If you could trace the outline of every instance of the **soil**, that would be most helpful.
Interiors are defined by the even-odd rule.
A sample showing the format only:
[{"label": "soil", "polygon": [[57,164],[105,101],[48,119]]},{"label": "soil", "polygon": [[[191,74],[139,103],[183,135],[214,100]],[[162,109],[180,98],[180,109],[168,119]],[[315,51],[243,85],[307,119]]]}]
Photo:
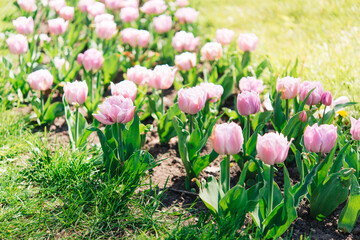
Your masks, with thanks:
[{"label": "soil", "polygon": [[[173,208],[192,209],[191,213],[199,213],[207,210],[205,206],[199,198],[197,193],[198,189],[195,183],[191,183],[191,191],[185,191],[185,179],[186,173],[181,160],[178,150],[178,141],[177,137],[172,138],[167,144],[160,144],[157,134],[157,129],[156,122],[153,120],[153,130],[147,134],[147,141],[144,147],[147,150],[159,161],[159,165],[151,171],[149,181],[160,190],[166,189],[161,208]],[[342,208],[344,204],[340,207],[324,220],[320,222],[311,218],[308,200],[302,200],[297,210],[298,218],[294,221],[289,229],[282,237],[287,238],[291,235],[291,239],[302,239],[301,235],[311,236],[311,239],[324,239],[328,240],[347,239],[360,239],[360,223],[356,226],[351,234],[347,234],[337,229],[337,222]],[[58,117],[54,123],[47,128],[49,131],[48,136],[50,143],[62,144],[66,145],[69,144],[66,121],[64,117]],[[221,157],[219,157],[204,169],[199,178],[206,178],[210,175],[219,178]],[[286,163],[292,183],[298,182],[300,178],[295,162]],[[231,164],[231,185],[235,185],[239,179],[240,173],[240,169],[237,164],[232,159]],[[165,91],[165,107],[170,107],[176,95],[175,90]],[[274,179],[282,190],[283,188],[283,169],[279,167]],[[90,137],[89,144],[99,144],[98,136],[94,133]],[[31,107],[27,106],[17,110],[27,115],[31,111]],[[206,154],[211,152],[212,148],[209,142],[201,154]],[[232,107],[234,103],[233,96],[225,102]],[[246,225],[253,223],[249,214],[246,218]],[[43,131],[44,128],[35,127],[32,131]],[[226,115],[221,121],[226,121]],[[151,123],[151,118],[145,121]]]}]

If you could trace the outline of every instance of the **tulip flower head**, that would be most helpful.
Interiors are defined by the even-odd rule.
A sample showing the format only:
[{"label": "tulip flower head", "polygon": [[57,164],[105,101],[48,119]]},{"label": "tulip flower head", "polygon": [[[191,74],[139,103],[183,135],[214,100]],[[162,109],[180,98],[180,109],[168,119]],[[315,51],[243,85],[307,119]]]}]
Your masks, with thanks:
[{"label": "tulip flower head", "polygon": [[351,127],[350,132],[352,136],[353,139],[359,141],[360,141],[360,119],[357,120],[351,117],[350,116],[351,122]]},{"label": "tulip flower head", "polygon": [[256,79],[256,77],[243,77],[239,82],[239,88],[241,92],[248,91],[253,91],[259,93],[257,94],[261,94],[263,91],[264,90],[263,81],[261,80]]},{"label": "tulip flower head", "polygon": [[100,70],[98,69],[102,68],[103,62],[104,61],[103,54],[99,51],[93,48],[86,50],[85,52],[82,59],[82,63],[86,71],[91,71],[89,70],[95,71]]},{"label": "tulip flower head", "polygon": [[200,86],[203,90],[205,93],[206,91],[207,96],[206,100],[210,100],[210,102],[214,102],[212,103],[219,101],[222,95],[224,90],[222,86],[221,85],[217,85],[213,83],[201,83]]},{"label": "tulip flower head", "polygon": [[219,124],[215,125],[212,134],[210,138],[214,149],[218,154],[231,155],[239,153],[241,151],[244,140],[242,132],[242,128],[240,126],[233,122],[229,123],[227,123]]},{"label": "tulip flower head", "polygon": [[110,14],[106,13],[98,15],[97,15],[94,20],[95,24],[95,25],[103,21],[114,21],[114,16]]},{"label": "tulip flower head", "polygon": [[300,100],[303,101],[304,101],[309,92],[313,89],[314,89],[309,96],[309,97],[306,102],[307,105],[315,105],[319,103],[320,103],[322,94],[323,94],[323,88],[321,83],[319,82],[314,82],[306,81],[302,83],[301,83],[299,91]]},{"label": "tulip flower head", "polygon": [[20,55],[26,53],[28,50],[28,43],[27,39],[24,35],[18,34],[10,37],[6,40],[9,50],[12,54]]},{"label": "tulip flower head", "polygon": [[96,0],[80,0],[78,4],[78,6],[81,12],[85,12],[83,13],[87,12],[88,7],[92,5],[95,1]]},{"label": "tulip flower head", "polygon": [[211,61],[220,60],[222,56],[222,46],[220,43],[216,42],[208,42],[210,43],[206,43],[201,49],[201,56],[202,60],[207,61]]},{"label": "tulip flower head", "polygon": [[165,15],[161,15],[157,17],[155,17],[154,16],[153,21],[154,27],[156,32],[160,33],[164,33],[170,31],[172,27],[172,20],[171,16]]},{"label": "tulip flower head", "polygon": [[204,106],[206,102],[207,97],[207,93],[205,91],[204,92],[202,87],[199,86],[186,89],[180,89],[178,93],[178,102],[180,110],[185,113],[191,114],[195,114],[199,112]]},{"label": "tulip flower head", "polygon": [[180,31],[179,33],[178,31],[172,39],[172,45],[176,51],[180,52],[187,51],[193,52],[194,51],[197,49],[200,43],[200,38],[198,37],[195,38],[193,34],[194,33],[188,33],[184,31]]},{"label": "tulip flower head", "polygon": [[298,78],[289,77],[285,77],[283,78],[278,78],[276,85],[276,88],[277,92],[281,93],[281,98],[284,99],[292,99],[296,97],[299,91],[300,81],[300,79]]},{"label": "tulip flower head", "polygon": [[61,8],[59,12],[59,14],[62,18],[66,20],[70,20],[73,19],[74,15],[74,7],[66,6],[62,8]]},{"label": "tulip flower head", "polygon": [[187,0],[175,0],[175,4],[177,7],[181,7],[181,8],[186,6],[189,5],[189,1]]},{"label": "tulip flower head", "polygon": [[325,105],[326,106],[331,106],[332,104],[332,95],[330,91],[327,91],[323,93],[321,97],[321,103]]},{"label": "tulip flower head", "polygon": [[106,39],[108,40],[115,36],[117,32],[117,28],[116,23],[112,20],[103,20],[105,21],[101,21],[95,24],[95,32],[97,36],[101,39]]},{"label": "tulip flower head", "polygon": [[250,52],[254,51],[257,46],[258,42],[258,38],[255,34],[251,33],[247,33],[243,34],[239,34],[237,41],[239,49],[245,52]]},{"label": "tulip flower head", "polygon": [[63,18],[55,18],[57,19],[52,19],[48,20],[49,30],[50,33],[54,35],[59,35],[65,33],[66,29],[67,30],[69,22],[64,20]]},{"label": "tulip flower head", "polygon": [[223,46],[228,45],[233,41],[234,35],[234,31],[224,28],[220,29],[219,28],[216,32],[216,41],[223,45]]},{"label": "tulip flower head", "polygon": [[40,69],[42,70],[38,70],[28,75],[27,80],[27,81],[32,89],[34,90],[45,91],[51,88],[54,79],[51,73],[46,69]]},{"label": "tulip flower head", "polygon": [[185,52],[183,53],[175,56],[175,64],[176,66],[179,70],[188,71],[194,67],[195,67],[197,62],[196,55],[195,53]]},{"label": "tulip flower head", "polygon": [[166,11],[167,7],[167,6],[164,0],[152,0],[144,3],[144,5],[139,9],[143,12],[147,14],[160,14]]},{"label": "tulip flower head", "polygon": [[103,3],[99,2],[93,2],[92,4],[87,6],[87,11],[89,15],[93,18],[94,18],[98,15],[104,14],[106,12],[105,5]]},{"label": "tulip flower head", "polygon": [[130,46],[135,47],[137,46],[142,47],[146,47],[150,39],[150,33],[146,30],[140,30],[132,28],[127,28],[121,31],[121,36],[123,43],[129,44]]},{"label": "tulip flower head", "polygon": [[34,22],[32,17],[31,16],[27,18],[25,17],[19,17],[15,20],[13,20],[13,24],[16,30],[19,34],[23,34],[25,35],[32,34],[34,31]]},{"label": "tulip flower head", "polygon": [[86,100],[88,93],[88,87],[85,81],[77,81],[73,82],[67,82],[64,87],[64,93],[66,101],[70,104],[74,105],[78,104],[79,105],[83,104]]},{"label": "tulip flower head", "polygon": [[176,71],[174,68],[167,65],[159,65],[154,68],[153,73],[150,79],[149,80],[149,86],[150,86],[156,89],[167,89],[171,87],[173,83],[175,75],[175,71]]},{"label": "tulip flower head", "polygon": [[37,8],[36,4],[36,0],[17,0],[17,2],[21,9],[27,12],[32,12],[36,10]]},{"label": "tulip flower head", "polygon": [[302,122],[306,122],[307,120],[307,114],[305,110],[304,110],[300,113],[299,118],[299,120]]},{"label": "tulip flower head", "polygon": [[99,105],[99,109],[97,113],[92,115],[97,119],[97,120],[106,125],[111,125],[115,123],[120,123],[124,124],[132,120],[134,116],[135,112],[135,107],[132,100],[128,98],[125,98],[121,96],[111,96],[107,98],[106,98],[104,102],[103,103]]},{"label": "tulip flower head", "polygon": [[136,96],[137,92],[137,88],[136,84],[131,81],[127,80],[125,80],[115,84],[112,81],[110,86],[111,88],[111,94],[114,96],[123,96],[121,97],[132,99],[130,100],[135,101]]},{"label": "tulip flower head", "polygon": [[291,145],[292,139],[289,143],[287,139],[282,133],[274,132],[269,132],[271,133],[267,133],[262,136],[259,133],[258,136],[256,146],[257,153],[260,160],[269,165],[272,165],[281,163],[285,161],[288,155],[288,152]]},{"label": "tulip flower head", "polygon": [[308,126],[305,130],[304,135],[304,143],[307,150],[311,152],[320,153],[329,153],[334,147],[336,142],[337,136],[337,128],[333,125],[324,124],[319,126],[317,123],[312,126]]},{"label": "tulip flower head", "polygon": [[260,98],[258,93],[253,91],[245,91],[239,94],[238,93],[237,104],[237,109],[240,115],[245,116],[252,115],[250,114],[255,114],[260,111],[260,107],[261,103]]},{"label": "tulip flower head", "polygon": [[128,7],[124,7],[126,8],[122,8],[120,12],[120,17],[123,22],[130,22],[134,21],[139,18],[139,13],[138,8]]},{"label": "tulip flower head", "polygon": [[127,79],[139,85],[144,85],[148,83],[152,77],[153,75],[153,71],[142,66],[138,65],[128,69],[127,72]]},{"label": "tulip flower head", "polygon": [[178,9],[175,13],[175,17],[178,19],[179,23],[192,23],[196,21],[198,16],[199,16],[199,12],[192,8],[188,7],[186,8],[182,8]]},{"label": "tulip flower head", "polygon": [[65,0],[49,0],[49,4],[48,2],[50,9],[51,9],[57,12],[61,10],[59,9],[61,9],[66,6],[66,4]]}]

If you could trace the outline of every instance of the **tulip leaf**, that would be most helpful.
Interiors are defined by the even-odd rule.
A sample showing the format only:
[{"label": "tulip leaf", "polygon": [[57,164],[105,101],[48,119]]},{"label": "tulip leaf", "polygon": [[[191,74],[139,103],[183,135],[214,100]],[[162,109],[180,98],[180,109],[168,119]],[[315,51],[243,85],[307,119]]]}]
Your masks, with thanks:
[{"label": "tulip leaf", "polygon": [[271,120],[274,127],[276,131],[281,132],[286,123],[286,121],[284,113],[282,107],[281,93],[276,93],[274,101],[272,103],[274,111],[273,112],[273,116]]},{"label": "tulip leaf", "polygon": [[348,103],[341,104],[337,104],[334,108],[335,112],[336,112],[341,109],[346,107],[351,106],[358,104],[358,102],[346,102]]},{"label": "tulip leaf", "polygon": [[218,215],[219,209],[220,192],[219,185],[215,177],[211,176],[209,176],[207,180],[207,183],[204,179],[199,190],[199,196],[202,200],[208,209],[216,216]]},{"label": "tulip leaf", "polygon": [[45,114],[43,118],[43,122],[44,121],[48,123],[53,122],[57,116],[58,117],[64,115],[64,106],[62,102],[56,102],[49,105],[49,106],[46,110]]},{"label": "tulip leaf", "polygon": [[356,177],[352,174],[351,181],[351,186],[350,195],[347,203],[340,215],[338,223],[338,228],[346,232],[350,233],[354,227],[356,223],[360,213],[360,189],[359,184]]},{"label": "tulip leaf", "polygon": [[359,177],[359,164],[360,164],[358,160],[357,151],[352,148],[349,148],[346,153],[345,157],[344,166],[346,168],[351,168],[355,169],[355,173],[356,177]]},{"label": "tulip leaf", "polygon": [[223,93],[221,97],[220,106],[224,103],[227,98],[233,93],[235,81],[236,81],[236,74],[234,69],[232,72],[232,75],[230,74],[231,72],[225,73],[219,81],[218,81],[223,88],[224,89]]},{"label": "tulip leaf", "polygon": [[249,51],[245,51],[243,54],[241,62],[241,68],[244,69],[248,66],[251,60],[251,52]]},{"label": "tulip leaf", "polygon": [[271,67],[271,66],[270,62],[266,59],[264,60],[256,67],[255,74],[257,78],[259,78],[263,72],[267,67]]},{"label": "tulip leaf", "polygon": [[133,121],[127,124],[128,129],[125,129],[123,133],[124,141],[126,147],[125,148],[125,160],[129,158],[134,152],[140,149],[141,145],[141,139],[139,125],[140,125],[140,121],[137,112],[134,116]]},{"label": "tulip leaf", "polygon": [[310,216],[317,219],[317,220],[321,221],[330,214],[341,204],[347,199],[349,193],[350,179],[353,174],[352,169],[342,169],[340,172],[334,173],[330,175],[312,191],[312,194],[310,198]]},{"label": "tulip leaf", "polygon": [[332,173],[339,172],[343,166],[343,161],[345,157],[346,153],[347,150],[351,143],[350,141],[343,146],[341,148],[334,162],[333,163],[329,173],[331,174]]},{"label": "tulip leaf", "polygon": [[335,117],[335,112],[333,108],[332,110],[331,110],[326,113],[325,114],[323,119],[321,119],[323,118],[319,119],[319,123],[324,124],[331,124],[333,121]]},{"label": "tulip leaf", "polygon": [[119,61],[119,57],[117,53],[114,53],[109,56],[105,58],[103,65],[104,80],[104,84],[109,84],[113,79],[115,77],[119,70],[120,65]]},{"label": "tulip leaf", "polygon": [[178,103],[176,103],[168,109],[164,115],[160,118],[158,126],[158,134],[160,139],[160,143],[162,144],[166,143],[172,138],[176,136],[176,133],[175,129],[173,125],[172,119],[176,116],[185,121],[185,116],[181,111],[178,105]]},{"label": "tulip leaf", "polygon": [[304,111],[303,110],[308,99],[311,94],[316,88],[312,88],[314,89],[310,90],[304,100],[304,101],[301,102],[299,108],[298,107],[298,112]]},{"label": "tulip leaf", "polygon": [[302,137],[300,136],[303,134],[299,134],[299,133],[302,123],[299,118],[299,115],[302,113],[300,112],[299,112],[293,116],[288,122],[282,131],[283,135],[286,136],[287,136],[288,140],[292,140],[290,139],[295,138],[298,136]]},{"label": "tulip leaf", "polygon": [[219,156],[220,155],[213,150],[212,151],[211,153],[198,158],[194,159],[192,165],[193,165],[193,169],[195,173],[196,176],[199,176],[200,172],[205,168]]},{"label": "tulip leaf", "polygon": [[222,218],[230,218],[230,219],[238,224],[242,225],[245,219],[246,212],[248,211],[247,206],[247,194],[245,188],[241,186],[237,185],[236,185],[227,192],[226,192],[225,196],[220,199],[219,204],[219,211]]}]

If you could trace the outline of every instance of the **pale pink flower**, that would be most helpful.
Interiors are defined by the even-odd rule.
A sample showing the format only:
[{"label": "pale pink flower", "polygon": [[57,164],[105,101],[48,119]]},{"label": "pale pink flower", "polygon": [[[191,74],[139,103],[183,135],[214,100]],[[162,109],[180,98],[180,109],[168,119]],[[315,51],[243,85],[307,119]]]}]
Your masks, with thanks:
[{"label": "pale pink flower", "polygon": [[288,155],[288,152],[291,145],[292,139],[289,143],[287,139],[282,133],[274,132],[269,132],[271,133],[267,133],[262,136],[259,133],[258,136],[256,146],[257,153],[260,160],[269,165],[272,165],[281,163],[285,161]]},{"label": "pale pink flower", "polygon": [[17,0],[17,2],[21,9],[27,12],[32,12],[36,10],[37,8],[36,4],[36,0]]},{"label": "pale pink flower", "polygon": [[353,139],[359,141],[360,139],[360,119],[357,120],[351,117],[350,116],[351,122],[351,127],[350,132],[352,136]]},{"label": "pale pink flower", "polygon": [[212,103],[219,101],[222,95],[224,90],[222,86],[212,83],[201,83],[200,86],[207,95],[207,100],[210,100],[210,102],[214,102]]},{"label": "pale pink flower", "polygon": [[34,90],[45,91],[51,88],[51,87],[53,83],[53,79],[54,79],[51,73],[46,69],[40,69],[42,70],[38,70],[28,75],[27,80],[27,81],[32,89]]},{"label": "pale pink flower", "polygon": [[92,0],[80,0],[78,4],[78,6],[81,12],[87,12],[88,7],[94,3],[96,1]]},{"label": "pale pink flower", "polygon": [[247,51],[251,52],[254,51],[257,46],[258,42],[258,38],[255,34],[251,33],[246,33],[244,34],[239,34],[239,36],[237,40],[238,45],[239,49],[245,52]]},{"label": "pale pink flower", "polygon": [[94,3],[88,6],[87,9],[88,14],[93,18],[94,18],[98,15],[104,14],[106,10],[104,4],[100,2],[94,2]]},{"label": "pale pink flower", "polygon": [[157,17],[155,17],[154,16],[153,21],[154,27],[156,32],[160,33],[164,33],[170,31],[172,27],[172,20],[171,16],[165,15],[161,15]]},{"label": "pale pink flower", "polygon": [[139,13],[138,8],[128,7],[124,7],[126,8],[122,8],[120,12],[120,17],[123,22],[130,22],[134,21],[139,18]]},{"label": "pale pink flower", "polygon": [[18,34],[10,37],[6,40],[9,50],[12,54],[20,55],[26,53],[28,50],[28,43],[27,39],[24,35]]},{"label": "pale pink flower", "polygon": [[167,6],[164,0],[152,0],[144,3],[144,5],[139,9],[143,12],[147,14],[160,14],[166,11],[167,7]]},{"label": "pale pink flower", "polygon": [[153,71],[142,66],[138,65],[128,69],[127,72],[127,79],[139,85],[144,85],[148,83],[152,77],[153,75]]},{"label": "pale pink flower", "polygon": [[255,114],[260,111],[260,107],[261,103],[260,98],[258,93],[253,91],[245,91],[240,94],[238,94],[237,101],[237,109],[240,115],[245,116],[252,115],[250,114]]},{"label": "pale pink flower", "polygon": [[23,34],[25,35],[32,34],[34,31],[34,22],[32,17],[31,16],[27,18],[25,17],[19,17],[15,20],[13,20],[13,24],[16,30],[19,34]]},{"label": "pale pink flower", "polygon": [[130,100],[135,101],[136,96],[137,92],[137,87],[134,82],[127,80],[125,80],[115,84],[112,81],[111,84],[111,94],[114,96],[123,96],[121,97],[132,99]]},{"label": "pale pink flower", "polygon": [[179,90],[178,95],[178,102],[180,110],[185,113],[191,114],[195,114],[199,112],[204,106],[206,102],[207,97],[207,93],[199,86],[195,87],[194,87],[186,89],[183,88]]},{"label": "pale pink flower", "polygon": [[86,50],[83,56],[82,63],[86,71],[93,70],[91,71],[96,71],[102,68],[103,62],[104,61],[103,54],[99,51],[93,48]]},{"label": "pale pink flower", "polygon": [[121,37],[123,42],[128,44],[132,46],[133,47],[139,46],[142,47],[146,47],[150,39],[150,34],[149,32],[145,30],[140,30],[131,28],[127,28],[121,31]]},{"label": "pale pink flower", "polygon": [[234,31],[224,28],[220,29],[219,28],[216,32],[216,41],[223,45],[227,45],[231,43],[233,41],[234,35]]},{"label": "pale pink flower", "polygon": [[60,9],[66,6],[66,4],[65,0],[49,0],[49,5],[50,9],[51,9],[57,12],[61,10]]},{"label": "pale pink flower", "polygon": [[319,127],[317,123],[312,126],[308,126],[305,130],[304,135],[304,144],[307,150],[311,152],[320,153],[318,152],[325,153],[329,153],[334,147],[336,142],[337,136],[337,128],[333,125],[324,124],[320,125]]},{"label": "pale pink flower", "polygon": [[175,56],[175,64],[176,66],[179,70],[188,71],[192,68],[195,67],[197,62],[196,55],[195,53],[185,52],[183,53]]},{"label": "pale pink flower", "polygon": [[255,77],[243,77],[239,82],[239,88],[241,92],[248,91],[253,91],[259,93],[257,94],[261,94],[262,93],[264,89],[263,82],[262,80],[259,80]]},{"label": "pale pink flower", "polygon": [[233,122],[229,123],[227,123],[219,124],[215,125],[212,134],[210,138],[214,149],[218,154],[229,155],[233,155],[238,153],[241,151],[244,140],[242,132],[242,128],[240,126]]},{"label": "pale pink flower", "polygon": [[69,82],[65,83],[64,88],[64,92],[65,98],[68,103],[73,105],[78,104],[80,105],[84,103],[86,100],[88,93],[88,87],[86,83],[86,81],[77,81],[73,82]]},{"label": "pale pink flower", "polygon": [[114,21],[114,16],[110,14],[106,13],[98,15],[97,15],[94,20],[95,24],[95,25],[103,21]]},{"label": "pale pink flower", "polygon": [[188,5],[189,5],[189,1],[187,0],[175,0],[175,5],[178,7],[184,7]]},{"label": "pale pink flower", "polygon": [[321,97],[321,103],[325,105],[326,106],[331,106],[332,104],[332,95],[330,91],[327,91],[323,93]]},{"label": "pale pink flower", "polygon": [[180,52],[187,51],[193,52],[194,51],[197,49],[200,43],[200,38],[198,37],[195,38],[193,34],[194,33],[188,33],[184,31],[181,31],[176,33],[172,40],[172,45],[176,51]]},{"label": "pale pink flower", "polygon": [[149,86],[150,86],[156,89],[167,89],[171,87],[173,83],[175,75],[175,71],[176,71],[174,68],[167,65],[157,65],[154,69],[151,77],[149,80]]},{"label": "pale pink flower", "polygon": [[201,57],[203,61],[211,61],[220,60],[223,52],[221,44],[217,42],[207,42],[201,49]]},{"label": "pale pink flower", "polygon": [[281,92],[281,98],[284,99],[292,99],[296,97],[299,91],[300,81],[300,79],[291,77],[287,76],[289,77],[279,78],[278,79],[276,85],[276,89],[280,94]]},{"label": "pale pink flower", "polygon": [[61,8],[59,12],[59,14],[62,18],[66,20],[70,20],[73,19],[74,15],[74,7],[67,6],[62,8]]},{"label": "pale pink flower", "polygon": [[192,8],[188,7],[186,8],[182,8],[178,9],[175,13],[175,17],[178,19],[179,23],[192,23],[196,21],[199,14],[199,12]]},{"label": "pale pink flower", "polygon": [[117,32],[117,27],[115,22],[108,20],[110,21],[105,20],[95,24],[95,32],[97,36],[101,39],[108,39],[108,40],[115,36]]},{"label": "pale pink flower", "polygon": [[315,105],[319,103],[320,103],[322,94],[323,94],[323,87],[321,83],[319,82],[314,82],[306,81],[302,83],[301,83],[299,91],[300,100],[303,101],[304,101],[309,92],[313,89],[315,90],[313,91],[312,91],[306,103],[308,105]]},{"label": "pale pink flower", "polygon": [[69,22],[64,20],[63,18],[55,18],[57,19],[52,19],[48,20],[49,30],[50,33],[54,35],[59,35],[65,33],[66,29],[67,30]]}]

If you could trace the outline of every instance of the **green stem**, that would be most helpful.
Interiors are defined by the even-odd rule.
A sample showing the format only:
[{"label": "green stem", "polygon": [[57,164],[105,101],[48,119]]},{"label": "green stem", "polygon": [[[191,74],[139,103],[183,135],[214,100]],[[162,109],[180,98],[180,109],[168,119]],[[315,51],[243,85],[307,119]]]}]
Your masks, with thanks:
[{"label": "green stem", "polygon": [[322,123],[321,124],[325,123],[324,122],[325,115],[326,107],[325,105],[322,118]]},{"label": "green stem", "polygon": [[161,112],[163,116],[165,112],[164,105],[164,92],[162,88],[160,91],[161,105]]},{"label": "green stem", "polygon": [[225,189],[224,188],[225,192],[225,193],[229,191],[230,189],[230,155],[227,155],[225,158],[226,164],[225,173],[224,177],[225,175],[225,181],[224,185]]},{"label": "green stem", "polygon": [[41,122],[44,114],[44,100],[43,91],[40,90],[40,94],[41,108],[41,113],[40,120]]},{"label": "green stem", "polygon": [[286,99],[286,119],[288,122],[289,118],[289,101],[290,100]]},{"label": "green stem", "polygon": [[122,162],[121,164],[125,161],[124,152],[123,138],[122,131],[122,125],[121,123],[117,123],[118,127],[118,133],[119,137],[118,142],[118,150],[120,158],[120,162]]},{"label": "green stem", "polygon": [[321,152],[319,152],[318,155],[318,163],[322,162],[321,161]]},{"label": "green stem", "polygon": [[269,177],[268,194],[268,201],[267,215],[268,217],[271,212],[273,207],[273,189],[274,183],[273,185],[274,177],[274,167],[275,166],[271,165],[269,171]]},{"label": "green stem", "polygon": [[190,181],[188,176],[186,176],[185,181],[185,190],[189,191],[190,189]]},{"label": "green stem", "polygon": [[190,123],[189,127],[190,135],[193,131],[194,127],[194,115],[193,114],[189,114],[189,125]]},{"label": "green stem", "polygon": [[75,114],[76,118],[75,125],[75,132],[74,145],[77,146],[78,139],[79,135],[79,106],[77,103],[75,106]]},{"label": "green stem", "polygon": [[206,82],[208,82],[208,78],[207,67],[206,66],[207,62],[205,62],[203,68],[204,82],[208,83]]},{"label": "green stem", "polygon": [[250,138],[250,132],[251,124],[250,115],[248,115],[247,118],[247,142]]}]

